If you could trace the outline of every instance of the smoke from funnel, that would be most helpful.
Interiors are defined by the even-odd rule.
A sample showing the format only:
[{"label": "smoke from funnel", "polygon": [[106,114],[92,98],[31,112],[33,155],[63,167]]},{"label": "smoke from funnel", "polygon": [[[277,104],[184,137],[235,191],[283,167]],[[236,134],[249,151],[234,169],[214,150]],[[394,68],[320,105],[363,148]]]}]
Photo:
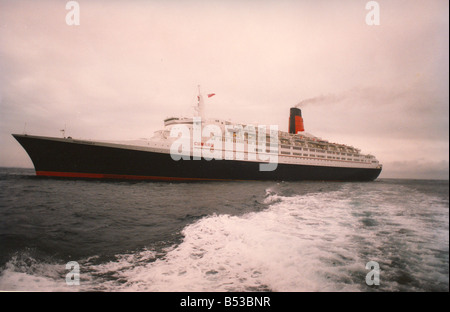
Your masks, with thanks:
[{"label": "smoke from funnel", "polygon": [[303,100],[296,105],[294,106],[297,108],[301,106],[302,107],[303,107],[310,104],[323,104],[334,103],[338,102],[342,100],[347,96],[343,95],[339,95],[329,94],[327,95],[323,95]]}]

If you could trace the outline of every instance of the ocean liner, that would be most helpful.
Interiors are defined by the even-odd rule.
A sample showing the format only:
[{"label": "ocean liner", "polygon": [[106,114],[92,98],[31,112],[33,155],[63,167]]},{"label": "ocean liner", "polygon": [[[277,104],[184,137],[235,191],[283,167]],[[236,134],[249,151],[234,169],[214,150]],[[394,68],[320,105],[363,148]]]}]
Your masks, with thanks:
[{"label": "ocean liner", "polygon": [[[175,116],[164,119],[164,129],[155,132],[153,138],[119,142],[77,139],[70,137],[48,137],[25,134],[13,134],[14,138],[22,145],[33,162],[37,176],[76,178],[150,180],[179,181],[217,181],[250,180],[299,181],[306,180],[329,181],[371,181],[377,179],[383,167],[373,155],[362,154],[360,149],[343,144],[329,142],[305,132],[301,110],[296,107],[290,109],[288,132],[278,130],[278,127],[235,123],[221,119],[206,119],[204,111],[205,103],[203,96],[199,91],[196,112],[190,117]],[[209,98],[215,94],[208,94]]]}]

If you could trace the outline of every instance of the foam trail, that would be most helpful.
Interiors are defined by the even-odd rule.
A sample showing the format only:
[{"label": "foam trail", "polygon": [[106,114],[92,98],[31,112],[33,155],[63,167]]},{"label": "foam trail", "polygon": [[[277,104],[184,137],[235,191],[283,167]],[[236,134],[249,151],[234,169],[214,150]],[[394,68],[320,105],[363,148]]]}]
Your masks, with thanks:
[{"label": "foam trail", "polygon": [[[306,201],[299,196],[288,198],[273,194],[268,196],[268,201],[279,200],[266,211],[250,213],[243,216],[217,215],[206,217],[186,227],[183,231],[185,238],[183,242],[167,253],[164,257],[143,265],[136,265],[122,271],[119,267],[126,266],[123,259],[110,266],[111,272],[120,272],[120,280],[127,281],[121,285],[114,286],[126,291],[285,291],[354,290],[359,289],[352,284],[336,286],[336,281],[331,277],[340,275],[340,269],[324,266],[322,259],[329,259],[335,257],[335,252],[339,252],[348,258],[352,257],[349,250],[334,246],[333,236],[332,216],[324,220],[322,216],[308,219],[307,225],[311,227],[329,228],[324,239],[317,239],[317,233],[307,228],[302,228],[300,209],[306,208],[304,204],[310,204],[311,198]],[[108,271],[97,266],[96,270]],[[323,272],[317,269],[324,268]]]},{"label": "foam trail", "polygon": [[67,272],[64,264],[47,263],[38,261],[28,252],[26,251],[15,255],[7,262],[0,275],[0,290],[15,291],[76,291],[78,290],[68,286],[65,282],[65,275]]},{"label": "foam trail", "polygon": [[[10,290],[153,291],[364,291],[372,290],[365,283],[366,270],[365,266],[368,261],[379,261],[382,272],[382,280],[378,290],[387,291],[448,289],[448,201],[418,192],[413,192],[407,187],[392,188],[389,184],[372,183],[368,184],[343,184],[332,191],[320,191],[303,195],[282,196],[278,190],[281,186],[274,186],[266,190],[267,209],[238,216],[226,215],[209,215],[185,227],[182,232],[184,238],[182,242],[163,250],[145,250],[129,254],[119,254],[114,261],[99,263],[94,258],[81,261],[81,285],[77,288],[66,286],[64,282],[64,269],[62,265],[40,263],[26,257],[13,258],[0,275],[0,289]],[[409,193],[407,201],[404,193]]]}]

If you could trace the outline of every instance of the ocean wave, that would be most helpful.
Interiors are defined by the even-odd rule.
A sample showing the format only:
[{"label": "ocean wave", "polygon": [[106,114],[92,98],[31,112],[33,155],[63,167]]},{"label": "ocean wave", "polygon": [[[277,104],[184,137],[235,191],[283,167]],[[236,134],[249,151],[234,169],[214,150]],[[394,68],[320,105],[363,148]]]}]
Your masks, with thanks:
[{"label": "ocean wave", "polygon": [[[166,248],[158,249],[150,247],[131,253],[118,254],[113,260],[104,261],[94,258],[80,260],[80,286],[65,286],[65,267],[62,263],[40,262],[26,255],[13,257],[0,274],[0,290],[127,291],[192,291],[197,292],[238,291],[369,291],[448,290],[448,202],[437,197],[420,193],[411,194],[405,201],[405,189],[394,190],[388,186],[374,184],[358,185],[346,184],[330,191],[308,192],[302,195],[288,194],[276,186],[267,188],[265,198],[266,209],[238,215],[222,214],[211,214],[194,221],[183,228],[181,241]],[[365,278],[369,272],[365,265],[371,260],[380,264],[381,281],[378,287],[368,286]]]}]

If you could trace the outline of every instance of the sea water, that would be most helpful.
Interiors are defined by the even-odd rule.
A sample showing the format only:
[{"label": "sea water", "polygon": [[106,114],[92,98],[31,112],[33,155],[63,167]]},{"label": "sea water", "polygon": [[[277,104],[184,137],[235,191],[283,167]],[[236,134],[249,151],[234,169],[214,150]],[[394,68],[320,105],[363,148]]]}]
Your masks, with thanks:
[{"label": "sea water", "polygon": [[13,291],[110,291],[229,292],[378,291],[449,291],[449,181],[380,179],[373,182],[211,182],[180,183],[79,180],[35,177],[33,169],[0,168],[0,290]]}]

